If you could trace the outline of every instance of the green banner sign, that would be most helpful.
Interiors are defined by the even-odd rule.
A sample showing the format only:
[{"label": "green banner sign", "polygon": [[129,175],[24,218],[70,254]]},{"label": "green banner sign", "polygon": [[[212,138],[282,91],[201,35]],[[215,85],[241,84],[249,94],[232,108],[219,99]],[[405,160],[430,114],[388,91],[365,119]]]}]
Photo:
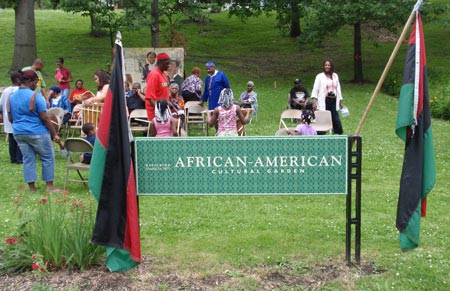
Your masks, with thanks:
[{"label": "green banner sign", "polygon": [[158,138],[136,138],[135,145],[136,175],[138,195],[293,195],[316,194],[347,194],[348,138],[344,136],[323,136],[305,137],[252,137],[220,138],[216,137]]}]

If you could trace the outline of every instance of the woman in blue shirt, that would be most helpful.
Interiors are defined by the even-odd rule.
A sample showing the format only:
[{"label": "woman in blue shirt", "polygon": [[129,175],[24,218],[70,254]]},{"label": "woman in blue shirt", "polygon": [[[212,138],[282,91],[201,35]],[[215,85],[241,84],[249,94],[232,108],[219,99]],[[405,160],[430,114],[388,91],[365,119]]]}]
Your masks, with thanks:
[{"label": "woman in blue shirt", "polygon": [[52,142],[52,137],[55,142],[59,142],[60,138],[54,128],[47,114],[47,107],[45,98],[39,93],[34,92],[38,78],[35,72],[31,70],[22,73],[21,84],[20,88],[11,96],[8,108],[8,115],[13,126],[14,136],[19,145],[23,155],[23,166],[24,180],[29,186],[29,190],[33,192],[37,190],[35,183],[37,179],[36,166],[36,155],[39,155],[42,165],[42,178],[46,183],[46,190],[56,192],[61,190],[53,186],[55,164],[54,155],[54,150]]}]

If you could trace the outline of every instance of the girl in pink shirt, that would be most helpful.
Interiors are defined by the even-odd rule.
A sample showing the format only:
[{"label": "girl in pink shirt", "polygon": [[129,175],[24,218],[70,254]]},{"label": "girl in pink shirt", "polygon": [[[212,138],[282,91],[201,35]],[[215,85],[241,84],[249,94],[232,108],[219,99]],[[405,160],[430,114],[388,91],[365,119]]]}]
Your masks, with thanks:
[{"label": "girl in pink shirt", "polygon": [[242,124],[246,124],[248,121],[248,116],[249,110],[245,117],[240,107],[233,103],[233,93],[231,89],[226,88],[221,91],[219,99],[220,106],[216,107],[212,112],[208,112],[208,126],[215,126],[216,122],[218,123],[217,132],[217,136],[238,136],[238,133],[236,124],[237,116],[242,123]]},{"label": "girl in pink shirt", "polygon": [[152,120],[150,127],[150,136],[163,137],[168,137],[177,136],[177,124],[178,120],[172,117],[169,109],[167,100],[163,99],[159,99],[155,105],[155,116]]}]

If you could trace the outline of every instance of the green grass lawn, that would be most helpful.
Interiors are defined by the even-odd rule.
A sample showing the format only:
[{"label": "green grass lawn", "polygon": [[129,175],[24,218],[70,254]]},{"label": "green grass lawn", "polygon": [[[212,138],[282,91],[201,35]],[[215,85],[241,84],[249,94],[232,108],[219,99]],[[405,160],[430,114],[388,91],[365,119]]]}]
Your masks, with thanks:
[{"label": "green grass lawn", "polygon": [[[140,217],[143,255],[150,263],[151,272],[164,274],[173,271],[198,273],[200,277],[225,273],[234,279],[233,283],[214,290],[262,290],[265,284],[249,276],[238,275],[262,267],[271,267],[283,274],[290,272],[298,276],[312,273],[315,265],[328,264],[345,265],[345,196],[233,197],[183,197],[140,197]],[[422,220],[420,248],[404,254],[400,251],[395,223],[398,193],[404,146],[394,131],[398,101],[394,98],[380,93],[361,132],[363,143],[362,217],[362,263],[378,271],[351,278],[340,277],[326,282],[323,290],[450,290],[450,276],[450,227],[447,202],[450,198],[449,192],[450,156],[450,122],[433,119],[433,128],[436,162],[437,183],[429,197],[427,218]],[[251,79],[255,82],[260,108],[258,121],[247,126],[247,133],[252,136],[273,135],[278,128],[279,116],[286,107],[286,96],[295,78],[301,77],[306,87],[311,90],[314,77],[321,69],[323,58],[331,57],[341,78],[344,102],[350,109],[350,116],[342,118],[345,134],[354,133],[395,43],[385,42],[376,45],[365,38],[363,52],[365,76],[371,83],[356,85],[349,82],[353,75],[351,31],[345,30],[321,48],[299,45],[296,40],[282,38],[274,27],[274,18],[259,17],[244,23],[222,14],[212,16],[212,22],[206,25],[184,24],[180,30],[188,36],[186,60],[187,72],[195,65],[202,68],[205,61],[214,60],[219,70],[226,71],[235,94],[244,90],[246,82]],[[111,60],[111,51],[108,38],[92,38],[88,36],[89,22],[87,18],[58,11],[36,11],[36,22],[38,55],[46,61],[47,83],[52,84],[56,57],[63,56],[75,79],[82,78],[89,89],[94,91],[93,72],[98,68],[105,68]],[[3,186],[0,197],[3,213],[0,223],[0,238],[8,236],[14,229],[15,198],[23,192],[22,171],[20,166],[9,164],[7,146],[3,136],[0,151],[0,180]],[[430,23],[424,27],[427,42],[428,66],[433,73],[430,77],[430,96],[438,92],[448,74],[449,58],[449,31]],[[0,10],[0,85],[9,84],[6,73],[11,63],[14,37],[14,13],[10,10]],[[136,32],[123,32],[124,47],[150,47],[147,29]],[[62,186],[66,161],[57,154],[57,174],[56,185]],[[69,195],[89,198],[89,192],[81,185],[70,184]],[[402,74],[406,44],[394,63],[393,71]],[[287,285],[283,290],[305,290]]]}]

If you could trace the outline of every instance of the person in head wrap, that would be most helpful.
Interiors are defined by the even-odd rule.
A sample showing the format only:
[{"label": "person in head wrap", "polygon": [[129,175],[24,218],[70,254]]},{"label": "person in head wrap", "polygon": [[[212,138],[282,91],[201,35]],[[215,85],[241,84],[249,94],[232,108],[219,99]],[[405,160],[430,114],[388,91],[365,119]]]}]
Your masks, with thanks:
[{"label": "person in head wrap", "polygon": [[205,64],[207,72],[208,73],[205,79],[204,85],[205,83],[204,91],[201,98],[201,105],[207,101],[209,110],[214,110],[218,105],[219,98],[222,90],[226,88],[230,88],[229,82],[225,73],[216,69],[214,63],[210,61]]},{"label": "person in head wrap", "polygon": [[234,99],[232,90],[227,88],[221,91],[220,96],[218,101],[220,105],[213,110],[215,111],[208,111],[208,116],[207,121],[209,126],[215,126],[216,122],[218,126],[217,129],[217,136],[238,136],[238,131],[236,122],[238,117],[242,124],[247,124],[249,119],[248,117],[249,111],[247,111],[246,115],[242,112],[241,108],[233,103]]},{"label": "person in head wrap", "polygon": [[172,116],[169,107],[167,99],[159,99],[155,105],[155,110],[154,115],[156,116],[152,119],[152,123],[150,125],[150,136],[163,137],[170,137],[178,135],[177,130],[178,120]]},{"label": "person in head wrap", "polygon": [[146,105],[148,120],[152,120],[155,116],[155,105],[158,99],[162,99],[169,100],[169,80],[165,72],[168,70],[170,62],[170,56],[166,53],[161,53],[157,55],[157,67],[151,70],[147,77],[146,84],[146,89],[145,93]]},{"label": "person in head wrap", "polygon": [[15,138],[23,154],[23,168],[24,180],[28,184],[30,192],[38,190],[35,184],[37,180],[36,165],[36,156],[39,155],[42,166],[42,180],[46,182],[46,191],[56,192],[61,190],[53,186],[55,165],[54,152],[54,148],[52,144],[52,139],[56,142],[60,142],[60,138],[50,120],[47,111],[46,99],[39,93],[35,91],[38,80],[37,74],[33,70],[29,70],[22,73],[20,88],[10,97],[10,101],[7,107],[9,119],[12,123]]},{"label": "person in head wrap", "polygon": [[62,108],[64,111],[63,124],[67,123],[71,116],[72,108],[67,96],[61,94],[61,90],[60,88],[56,86],[51,86],[49,92],[49,96],[50,108],[55,107]]}]

